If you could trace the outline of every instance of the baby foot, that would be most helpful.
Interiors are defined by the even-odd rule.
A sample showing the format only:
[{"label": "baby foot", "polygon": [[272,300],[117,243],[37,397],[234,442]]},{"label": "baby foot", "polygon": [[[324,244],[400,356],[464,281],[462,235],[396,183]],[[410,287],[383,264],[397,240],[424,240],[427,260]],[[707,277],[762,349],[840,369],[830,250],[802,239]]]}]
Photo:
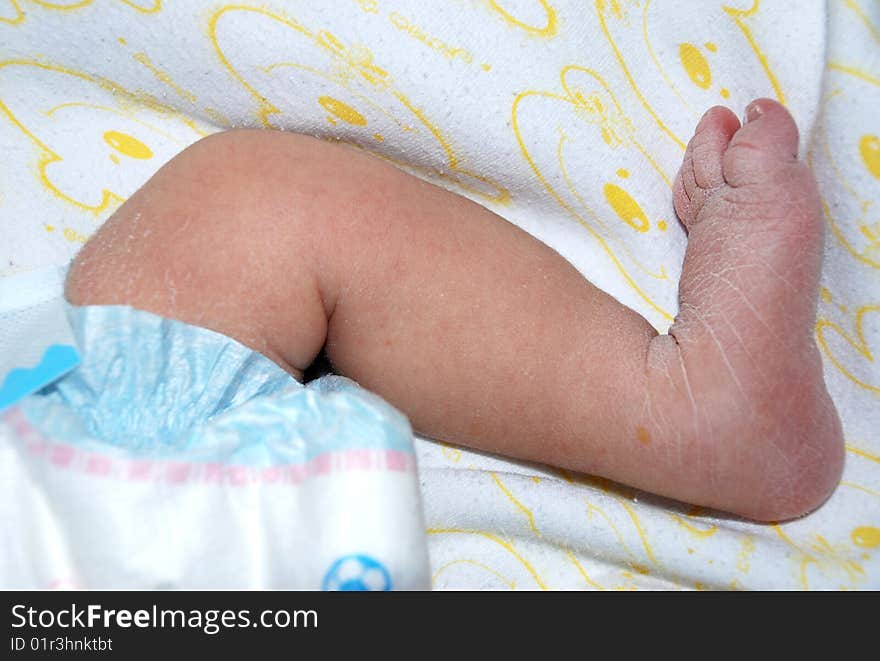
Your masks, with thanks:
[{"label": "baby foot", "polygon": [[[718,501],[725,508],[763,521],[800,516],[822,503],[840,480],[844,451],[840,422],[824,384],[820,357],[813,338],[823,242],[823,231],[817,187],[808,166],[797,159],[798,131],[785,107],[767,98],[749,104],[742,127],[732,111],[715,106],[703,116],[688,146],[674,189],[674,206],[689,235],[680,286],[680,312],[663,343],[676,342],[676,361],[666,355],[663,371],[685,411],[691,411],[694,441],[687,456],[694,479],[694,502]],[[706,484],[715,493],[707,497]],[[669,362],[681,365],[670,371]]]}]

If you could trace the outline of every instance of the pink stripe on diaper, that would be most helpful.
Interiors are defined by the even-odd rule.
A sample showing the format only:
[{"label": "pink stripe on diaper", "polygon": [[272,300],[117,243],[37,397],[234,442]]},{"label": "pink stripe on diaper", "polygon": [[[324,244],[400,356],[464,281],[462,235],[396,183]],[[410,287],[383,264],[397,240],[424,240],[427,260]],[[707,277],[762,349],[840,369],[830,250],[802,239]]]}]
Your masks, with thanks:
[{"label": "pink stripe on diaper", "polygon": [[262,469],[261,477],[261,481],[265,483],[273,483],[278,482],[281,478],[281,467],[271,467]]},{"label": "pink stripe on diaper", "polygon": [[167,481],[173,484],[178,484],[186,482],[189,476],[191,469],[191,465],[186,463],[174,462],[169,462],[166,469]]},{"label": "pink stripe on diaper", "polygon": [[333,469],[332,454],[326,453],[316,457],[310,462],[313,466],[313,470],[315,474],[325,474],[330,473]]},{"label": "pink stripe on diaper", "polygon": [[28,453],[36,455],[40,455],[46,452],[47,444],[39,433],[37,433],[17,407],[14,407],[2,415],[3,422],[9,425],[12,431],[19,441],[23,442]]},{"label": "pink stripe on diaper", "polygon": [[[96,454],[91,454],[87,456],[86,465],[86,472],[95,475],[105,476],[111,474],[113,467],[113,460],[108,456]],[[71,446],[65,446],[69,448]],[[61,447],[66,447],[62,445]]]},{"label": "pink stripe on diaper", "polygon": [[70,465],[73,460],[75,453],[74,449],[69,446],[57,446],[53,448],[50,457],[50,461],[55,465],[61,467],[66,467]]},{"label": "pink stripe on diaper", "polygon": [[347,467],[355,469],[367,469],[371,468],[371,460],[372,458],[368,450],[362,450],[352,450],[346,455]]},{"label": "pink stripe on diaper", "polygon": [[283,467],[283,470],[286,483],[298,484],[308,478],[308,471],[306,466],[301,464],[294,464]]},{"label": "pink stripe on diaper", "polygon": [[387,466],[388,469],[394,471],[404,471],[409,470],[410,463],[414,464],[414,460],[412,456],[406,453],[397,451],[389,451],[386,456]]},{"label": "pink stripe on diaper", "polygon": [[249,479],[251,473],[255,472],[254,469],[243,466],[226,466],[225,469],[228,482],[233,485],[238,486],[246,484],[252,480]]},{"label": "pink stripe on diaper", "polygon": [[192,484],[242,486],[254,484],[299,484],[313,477],[349,471],[392,472],[413,472],[416,468],[415,456],[406,452],[382,449],[353,449],[324,453],[304,463],[260,468],[240,465],[133,459],[88,451],[74,445],[51,441],[32,425],[17,406],[0,415],[0,420],[11,429],[17,442],[23,445],[27,453],[36,460],[46,461],[57,469],[74,471],[96,477],[112,478],[128,482],[159,482],[174,485]]},{"label": "pink stripe on diaper", "polygon": [[204,464],[203,471],[203,480],[207,483],[214,483],[218,484],[223,482],[224,467],[223,465],[215,463]]},{"label": "pink stripe on diaper", "polygon": [[141,481],[149,479],[152,471],[152,466],[151,462],[142,460],[136,460],[129,462],[127,479],[130,481]]}]

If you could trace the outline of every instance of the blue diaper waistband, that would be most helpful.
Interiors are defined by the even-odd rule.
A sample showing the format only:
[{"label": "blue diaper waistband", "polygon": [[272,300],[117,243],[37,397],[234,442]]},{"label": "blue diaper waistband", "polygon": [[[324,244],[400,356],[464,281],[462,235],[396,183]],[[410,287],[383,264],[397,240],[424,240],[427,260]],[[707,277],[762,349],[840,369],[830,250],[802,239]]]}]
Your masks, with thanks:
[{"label": "blue diaper waistband", "polygon": [[375,394],[370,393],[345,377],[329,375],[302,385],[268,358],[219,333],[124,306],[65,306],[82,361],[79,367],[38,393],[23,400],[20,405],[27,418],[46,435],[64,443],[111,445],[140,456],[233,463],[261,466],[309,462],[322,453],[353,449],[388,449],[413,454],[412,432],[407,418]]}]

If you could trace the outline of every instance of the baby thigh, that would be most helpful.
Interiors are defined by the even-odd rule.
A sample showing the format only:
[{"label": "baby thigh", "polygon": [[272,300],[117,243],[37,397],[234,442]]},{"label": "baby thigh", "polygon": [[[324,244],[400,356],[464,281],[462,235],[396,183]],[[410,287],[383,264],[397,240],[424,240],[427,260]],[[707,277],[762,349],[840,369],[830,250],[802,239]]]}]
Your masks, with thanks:
[{"label": "baby thigh", "polygon": [[233,131],[204,138],[169,161],[107,220],[77,255],[69,272],[65,294],[72,304],[84,305],[123,304],[223,333],[267,356],[298,377],[320,351],[326,335],[327,318],[315,279],[315,253],[309,239],[308,223],[316,222],[316,199],[307,189],[315,177],[313,153],[323,153],[313,140],[297,135],[263,131]]}]

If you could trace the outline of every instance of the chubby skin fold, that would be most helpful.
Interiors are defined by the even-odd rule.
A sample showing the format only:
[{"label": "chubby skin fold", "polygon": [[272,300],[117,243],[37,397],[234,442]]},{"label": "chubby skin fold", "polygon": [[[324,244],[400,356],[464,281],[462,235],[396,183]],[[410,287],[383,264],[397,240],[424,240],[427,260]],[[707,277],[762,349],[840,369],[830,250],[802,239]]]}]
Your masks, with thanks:
[{"label": "chubby skin fold", "polygon": [[200,141],[169,162],[104,224],[76,257],[67,282],[66,296],[75,304],[125,304],[222,332],[261,352],[299,378],[324,347],[335,370],[353,378],[406,413],[419,433],[449,442],[607,477],[657,494],[766,521],[797,517],[821,505],[840,479],[844,450],[840,423],[825,386],[813,334],[823,235],[815,182],[797,155],[797,128],[787,111],[775,101],[760,99],[749,105],[745,126],[726,108],[711,108],[697,126],[674,187],[675,208],[689,235],[680,288],[680,312],[668,334],[658,335],[643,318],[589,283],[555,251],[481,206],[415,178],[363,152],[294,134],[243,130],[218,134]]}]

